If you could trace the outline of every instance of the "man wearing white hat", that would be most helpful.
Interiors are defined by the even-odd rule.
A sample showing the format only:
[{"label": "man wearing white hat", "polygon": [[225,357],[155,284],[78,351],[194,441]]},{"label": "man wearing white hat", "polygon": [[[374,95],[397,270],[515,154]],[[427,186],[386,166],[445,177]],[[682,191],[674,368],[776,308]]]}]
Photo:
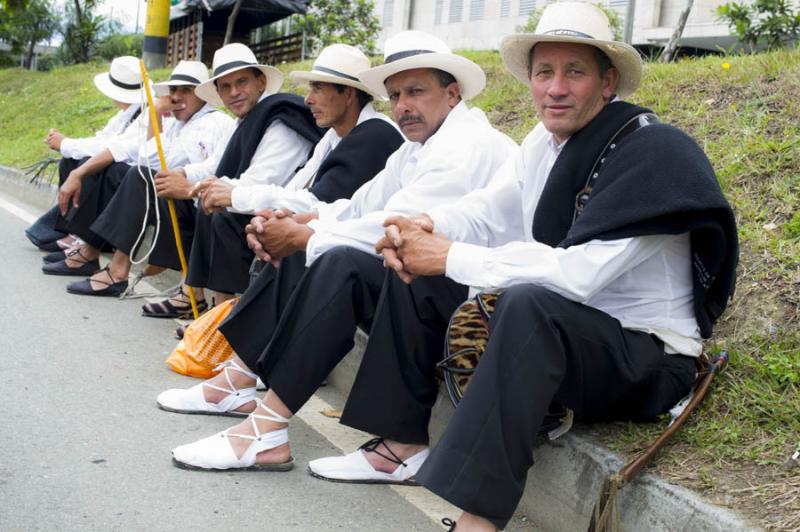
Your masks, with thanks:
[{"label": "man wearing white hat", "polygon": [[[215,52],[211,78],[197,87],[196,94],[213,106],[225,107],[238,118],[227,132],[228,140],[205,161],[158,174],[160,178],[187,180],[195,186],[192,194],[201,198],[219,179],[235,187],[263,184],[285,185],[306,162],[321,134],[301,97],[288,94],[277,94],[284,77],[276,68],[259,64],[253,52],[243,44],[235,43],[224,46]],[[198,211],[189,264],[187,285],[197,288],[209,288],[216,291],[219,302],[245,290],[249,279],[248,270],[253,257],[245,242],[244,228],[251,217],[219,209],[210,213]],[[144,316],[165,317],[190,310],[188,298],[182,294],[178,298],[143,306]]]},{"label": "man wearing white hat", "polygon": [[[192,185],[185,180],[170,182],[154,179],[155,169],[161,167],[152,127],[148,131],[149,141],[140,147],[137,167],[128,172],[106,208],[90,228],[91,232],[116,249],[108,267],[94,274],[91,278],[68,285],[67,291],[74,294],[102,296],[117,296],[125,290],[131,265],[130,256],[139,248],[146,226],[155,226],[153,242],[142,246],[151,265],[180,270],[180,264],[174,239],[172,226],[165,198],[173,198],[185,253],[190,250],[196,213],[194,202],[191,198]],[[205,160],[216,147],[225,141],[225,133],[232,122],[230,117],[214,108],[195,95],[195,87],[208,79],[208,69],[202,62],[181,61],[172,72],[169,80],[153,85],[158,98],[154,103],[167,167],[178,167]],[[80,254],[87,259],[95,258],[101,250],[86,244],[80,248]],[[172,115],[167,120],[161,118],[166,114]],[[156,201],[157,193],[163,197]]]},{"label": "man wearing white hat", "polygon": [[[389,331],[404,326],[394,318],[400,308],[432,318],[439,314],[443,301],[463,301],[467,290],[447,282],[435,287],[424,279],[409,286],[392,282],[393,272],[387,272],[373,246],[383,233],[382,222],[391,213],[412,214],[455,201],[470,191],[486,185],[490,177],[518,148],[509,138],[492,127],[481,110],[468,108],[463,100],[476,96],[484,87],[486,77],[478,65],[453,53],[441,40],[423,32],[407,30],[386,41],[384,65],[363,72],[358,77],[370,91],[389,97],[393,116],[408,140],[388,159],[385,169],[346,200],[315,204],[313,214],[283,215],[253,222],[252,242],[261,258],[274,260],[303,249],[309,266],[293,290],[284,291],[278,275],[276,292],[292,296],[277,302],[273,310],[279,318],[247,363],[249,370],[226,372],[231,379],[218,395],[214,410],[201,401],[192,412],[239,414],[247,408],[253,412],[247,421],[219,435],[173,449],[173,458],[177,466],[211,469],[232,469],[254,467],[267,470],[285,470],[293,465],[286,430],[287,419],[307,401],[334,366],[350,351],[358,325],[371,332],[359,379],[369,379],[372,372],[395,373],[391,365],[375,368],[369,361],[375,352],[393,348],[385,343]],[[357,382],[344,411],[342,423],[368,431],[369,398],[365,403]],[[443,338],[444,328],[433,327],[418,334],[408,333],[403,349],[416,353]],[[411,483],[412,474],[388,475],[372,470],[371,482]],[[254,410],[256,372],[271,389]],[[392,427],[405,427],[403,416],[386,413]],[[394,374],[399,379],[417,376]],[[308,225],[299,222],[313,218]]]},{"label": "man wearing white hat", "polygon": [[[140,114],[142,97],[141,78],[138,74],[138,60],[131,56],[123,56],[113,59],[109,71],[95,76],[94,83],[99,91],[110,98],[119,110],[93,137],[79,138],[66,138],[58,129],[51,129],[44,141],[50,148],[60,152],[62,157],[59,163],[59,186],[63,184],[71,172],[89,158],[100,153],[107,148],[109,141],[124,133]],[[56,231],[54,227],[58,214],[58,207],[54,206],[25,232],[35,245],[46,251],[55,251],[59,249],[55,241],[68,236],[62,231]],[[71,237],[64,240],[65,244],[72,241]]]},{"label": "man wearing white hat", "polygon": [[[408,281],[415,276],[436,276],[499,293],[487,326],[488,344],[446,431],[416,475],[417,482],[464,510],[451,531],[501,530],[510,519],[523,492],[537,434],[552,401],[570,408],[582,419],[646,420],[666,411],[690,391],[702,345],[733,292],[738,251],[735,221],[706,156],[693,140],[675,128],[660,123],[648,110],[620,101],[639,86],[643,64],[631,46],[614,40],[606,16],[589,3],[567,2],[547,5],[535,33],[508,36],[501,43],[502,60],[514,76],[529,86],[541,121],[524,141],[520,155],[501,170],[492,187],[474,193],[453,204],[435,207],[416,220],[388,218],[386,237],[379,245],[387,262]],[[403,469],[411,451],[391,443],[395,460],[370,459],[371,465],[382,470]],[[415,392],[406,384],[396,389],[380,378],[372,387],[400,396]],[[406,353],[398,365],[405,374],[418,367],[416,354]],[[372,397],[375,416],[384,417],[388,399]],[[426,420],[424,411],[406,415]],[[413,334],[417,326],[406,326],[405,335]],[[327,459],[329,468],[343,459]]]},{"label": "man wearing white hat", "polygon": [[[373,95],[357,78],[358,73],[370,67],[369,59],[355,47],[343,44],[334,44],[323,49],[310,70],[289,73],[293,82],[309,84],[306,100],[319,126],[330,128],[317,145],[311,159],[286,187],[260,185],[234,188],[233,196],[223,188],[216,197],[207,192],[203,202],[207,205],[212,199],[211,207],[227,207],[231,204],[240,211],[283,208],[302,213],[321,201],[330,202],[350,197],[355,190],[384,168],[387,159],[404,141],[396,126],[388,117],[375,111],[371,103]],[[171,390],[158,397],[160,407],[173,411],[205,410],[212,411],[223,407],[217,404],[221,397],[216,387],[225,386],[228,373],[234,378],[245,376],[256,366],[258,358],[268,342],[280,316],[280,310],[305,270],[305,254],[299,252],[281,261],[279,270],[268,264],[244,293],[229,317],[219,328],[237,352],[223,373],[189,390]],[[233,409],[246,405],[255,398],[255,379],[240,397]],[[262,217],[269,217],[270,213],[262,212]]]},{"label": "man wearing white hat", "polygon": [[[66,178],[60,185],[58,193],[58,216],[54,228],[67,233],[71,236],[58,242],[67,244],[69,256],[43,265],[42,272],[49,275],[78,276],[90,275],[100,269],[97,258],[88,258],[75,250],[86,244],[99,250],[106,244],[91,231],[90,227],[111,199],[128,171],[137,164],[139,145],[147,138],[149,117],[146,111],[140,113],[122,134],[108,139],[103,149],[71,170]],[[116,96],[123,97],[126,90],[131,101],[138,93],[144,99],[143,82],[138,60],[127,55],[119,60],[113,73],[98,75],[94,82],[104,90],[115,91]]]}]

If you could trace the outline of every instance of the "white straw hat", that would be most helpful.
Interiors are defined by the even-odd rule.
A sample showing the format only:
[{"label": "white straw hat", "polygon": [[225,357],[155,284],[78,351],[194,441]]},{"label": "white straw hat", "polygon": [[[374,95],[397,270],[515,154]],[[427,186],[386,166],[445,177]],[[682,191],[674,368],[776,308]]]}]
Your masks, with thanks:
[{"label": "white straw hat", "polygon": [[197,86],[204,82],[208,81],[208,69],[202,62],[181,60],[173,70],[169,80],[153,84],[156,96],[163,96],[168,95],[171,86]]},{"label": "white straw hat", "polygon": [[640,55],[631,45],[614,40],[613,33],[606,15],[597,6],[583,2],[560,2],[547,5],[533,34],[515,34],[507,36],[501,40],[501,54],[504,64],[513,75],[525,84],[529,84],[528,69],[529,54],[533,46],[540,42],[558,42],[584,44],[597,47],[607,55],[620,74],[620,79],[616,92],[619,97],[626,97],[637,89],[641,81],[643,65]]},{"label": "white straw hat", "polygon": [[445,71],[454,76],[459,85],[462,98],[468,100],[478,95],[485,88],[486,78],[482,68],[466,58],[452,53],[451,49],[441,40],[425,32],[409,30],[398,34],[386,40],[384,52],[384,64],[359,73],[360,80],[373,92],[384,98],[388,98],[384,83],[387,78],[399,72],[419,68],[433,68]]},{"label": "white straw hat", "polygon": [[247,68],[255,68],[262,71],[266,77],[267,82],[265,94],[275,94],[280,88],[283,81],[283,74],[276,68],[266,65],[259,64],[253,52],[246,45],[239,43],[232,43],[217,50],[214,55],[212,66],[213,73],[211,78],[196,87],[195,94],[199,97],[215,107],[223,107],[224,103],[218,95],[214,81],[221,77],[236,71]]},{"label": "white straw hat", "polygon": [[297,83],[312,81],[324,82],[350,86],[375,96],[380,97],[358,80],[358,73],[370,68],[370,62],[367,56],[357,48],[344,44],[333,44],[323,49],[312,66],[311,71],[293,71],[288,75],[291,81]]},{"label": "white straw hat", "polygon": [[142,101],[143,80],[138,59],[132,56],[123,56],[112,59],[109,72],[99,74],[95,76],[94,83],[100,92],[112,99],[123,103],[134,104]]}]

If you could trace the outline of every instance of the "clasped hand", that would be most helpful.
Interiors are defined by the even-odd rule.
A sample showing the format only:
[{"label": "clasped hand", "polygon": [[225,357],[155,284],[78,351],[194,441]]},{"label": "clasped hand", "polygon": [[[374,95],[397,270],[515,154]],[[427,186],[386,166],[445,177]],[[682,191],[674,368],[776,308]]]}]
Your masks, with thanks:
[{"label": "clasped hand", "polygon": [[433,222],[429,216],[424,214],[419,216],[410,218],[399,216],[394,216],[386,219],[384,223],[385,235],[375,246],[375,251],[383,256],[385,266],[394,270],[404,282],[411,283],[415,277],[420,275],[427,276],[440,275],[445,273],[447,256],[452,242],[442,235],[433,232]]},{"label": "clasped hand", "polygon": [[269,210],[257,212],[245,229],[247,244],[259,260],[272,263],[277,268],[281,259],[305,247],[312,230],[304,224],[302,215],[295,217],[292,212],[287,209]]}]

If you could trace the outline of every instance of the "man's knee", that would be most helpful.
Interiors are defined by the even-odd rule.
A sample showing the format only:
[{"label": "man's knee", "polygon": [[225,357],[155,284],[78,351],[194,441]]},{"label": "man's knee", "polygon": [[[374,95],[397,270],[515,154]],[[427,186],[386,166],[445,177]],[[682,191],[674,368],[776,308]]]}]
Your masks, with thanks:
[{"label": "man's knee", "polygon": [[504,312],[510,312],[514,313],[523,312],[532,316],[548,316],[552,311],[568,302],[564,297],[546,288],[532,284],[519,284],[511,287],[502,292],[498,299],[496,310]]}]

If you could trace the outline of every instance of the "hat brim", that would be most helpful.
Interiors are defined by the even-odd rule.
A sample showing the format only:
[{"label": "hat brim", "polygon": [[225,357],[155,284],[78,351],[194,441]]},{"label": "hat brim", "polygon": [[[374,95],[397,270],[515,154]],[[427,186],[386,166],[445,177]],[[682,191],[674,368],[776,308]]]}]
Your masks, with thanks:
[{"label": "hat brim", "polygon": [[159,97],[165,96],[169,94],[169,88],[173,86],[190,86],[197,87],[199,84],[184,80],[170,80],[153,84],[154,94]]},{"label": "hat brim", "polygon": [[401,59],[360,72],[358,77],[369,90],[385,99],[389,98],[384,84],[385,80],[393,75],[403,71],[422,68],[434,68],[450,73],[459,84],[461,96],[464,100],[469,100],[480,94],[486,84],[485,74],[479,65],[463,57],[453,54],[437,53],[423,53]]},{"label": "hat brim", "polygon": [[132,104],[141,103],[143,96],[142,89],[126,89],[113,84],[110,79],[108,71],[94,76],[94,83],[98,90],[106,96],[121,103]]},{"label": "hat brim", "polygon": [[359,81],[352,80],[331,74],[321,72],[301,71],[293,71],[289,73],[289,78],[292,83],[301,84],[313,81],[343,85],[352,87],[365,92],[376,98],[387,99],[380,94],[377,94]]},{"label": "hat brim", "polygon": [[217,79],[247,68],[256,68],[263,72],[267,80],[267,84],[264,94],[269,95],[277,93],[280,89],[283,82],[283,74],[277,69],[270,66],[258,64],[251,64],[229,69],[196,86],[195,91],[196,95],[211,105],[218,108],[224,108],[224,103],[218,94],[214,83]]},{"label": "hat brim", "polygon": [[620,77],[616,92],[617,96],[621,98],[627,97],[637,89],[641,82],[643,66],[641,57],[634,47],[628,44],[615,41],[604,41],[586,38],[561,35],[512,34],[503,38],[500,47],[501,57],[506,68],[519,80],[527,86],[530,82],[528,75],[528,59],[531,48],[541,42],[555,42],[581,44],[597,47],[608,56],[615,68],[619,71]]}]

